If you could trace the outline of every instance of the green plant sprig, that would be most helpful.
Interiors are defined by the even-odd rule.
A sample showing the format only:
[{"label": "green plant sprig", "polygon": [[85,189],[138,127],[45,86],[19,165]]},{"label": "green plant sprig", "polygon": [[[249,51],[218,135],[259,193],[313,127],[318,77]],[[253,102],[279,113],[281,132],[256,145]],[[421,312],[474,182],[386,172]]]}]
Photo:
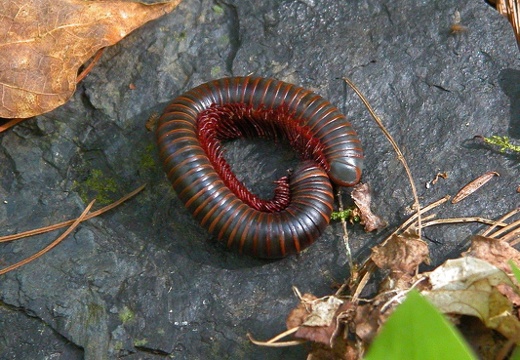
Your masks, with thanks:
[{"label": "green plant sprig", "polygon": [[492,135],[494,136],[487,137],[483,137],[484,142],[491,145],[497,146],[501,149],[499,151],[503,153],[504,152],[509,151],[516,152],[520,153],[520,145],[516,145],[511,143],[511,141],[508,136],[504,136]]},{"label": "green plant sprig", "polygon": [[346,209],[342,211],[333,211],[331,215],[331,220],[335,221],[340,220],[347,220],[353,223],[357,223],[361,220],[359,216],[355,213],[354,209],[350,208],[351,209]]}]

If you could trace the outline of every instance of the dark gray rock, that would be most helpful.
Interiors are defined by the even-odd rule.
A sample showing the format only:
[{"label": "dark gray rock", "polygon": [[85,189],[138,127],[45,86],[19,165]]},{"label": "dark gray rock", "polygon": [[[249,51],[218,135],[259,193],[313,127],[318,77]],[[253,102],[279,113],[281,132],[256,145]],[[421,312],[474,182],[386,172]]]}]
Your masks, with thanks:
[{"label": "dark gray rock", "polygon": [[[149,184],[142,194],[112,212],[82,224],[75,233],[44,257],[0,278],[0,334],[0,358],[79,359],[127,358],[134,359],[176,358],[181,359],[303,359],[306,348],[266,349],[251,345],[245,335],[249,332],[264,340],[284,330],[285,315],[298,303],[290,286],[321,296],[331,293],[331,285],[350,276],[339,224],[332,224],[321,239],[301,255],[267,263],[228,252],[197,225],[173,193],[157,159],[153,135],[144,129],[145,120],[182,92],[205,81],[224,76],[253,74],[273,77],[310,88],[336,104],[351,119],[364,144],[367,159],[364,180],[374,189],[374,209],[394,228],[406,218],[412,201],[410,188],[395,154],[359,101],[339,78],[349,76],[363,90],[405,153],[416,180],[423,205],[458,190],[463,184],[489,170],[502,174],[466,202],[438,209],[439,216],[479,215],[494,218],[518,205],[518,157],[501,154],[472,140],[474,135],[501,134],[520,139],[520,60],[509,23],[483,2],[418,1],[265,1],[261,2],[185,0],[174,12],[139,29],[118,44],[106,50],[101,62],[81,84],[73,98],[59,109],[26,122],[0,136],[0,220],[3,235],[54,223],[78,215],[101,183],[105,199],[115,199],[144,183]],[[272,192],[271,180],[282,175],[294,160],[290,152],[275,150],[261,142],[239,142],[229,146],[228,156],[238,173],[261,194]],[[451,226],[426,230],[435,265],[460,252],[467,236],[479,226]],[[39,250],[57,236],[57,232],[0,246],[1,262],[13,263]],[[356,259],[362,260],[385,233],[367,234],[355,226],[349,234]],[[450,24],[457,9],[468,32],[450,34]],[[449,178],[428,189],[423,186],[439,171],[449,172]]]}]

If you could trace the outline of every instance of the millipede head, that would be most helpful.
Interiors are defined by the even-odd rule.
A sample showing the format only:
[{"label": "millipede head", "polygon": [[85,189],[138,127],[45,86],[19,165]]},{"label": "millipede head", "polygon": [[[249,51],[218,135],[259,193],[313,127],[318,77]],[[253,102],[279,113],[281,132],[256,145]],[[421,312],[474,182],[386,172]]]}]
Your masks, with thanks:
[{"label": "millipede head", "polygon": [[336,159],[330,162],[330,166],[329,175],[333,183],[340,186],[352,186],[358,183],[360,180],[362,172],[363,158],[346,158],[344,159]]}]

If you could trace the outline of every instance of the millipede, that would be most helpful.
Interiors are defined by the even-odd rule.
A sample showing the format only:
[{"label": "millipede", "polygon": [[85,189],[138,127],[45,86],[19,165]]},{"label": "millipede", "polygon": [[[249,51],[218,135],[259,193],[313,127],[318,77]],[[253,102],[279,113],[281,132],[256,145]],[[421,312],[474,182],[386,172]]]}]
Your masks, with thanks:
[{"label": "millipede", "polygon": [[[329,223],[334,201],[333,186],[351,186],[359,182],[362,173],[363,153],[358,136],[343,114],[329,102],[311,91],[295,85],[273,79],[256,77],[230,77],[204,83],[179,96],[166,107],[157,125],[156,134],[159,151],[167,176],[179,198],[202,226],[231,249],[259,258],[279,258],[299,252],[314,242],[322,233]],[[276,186],[273,199],[264,199],[252,193],[235,175],[224,157],[223,142],[242,137],[259,137],[288,142],[299,154],[303,160],[287,175],[275,181]]]}]

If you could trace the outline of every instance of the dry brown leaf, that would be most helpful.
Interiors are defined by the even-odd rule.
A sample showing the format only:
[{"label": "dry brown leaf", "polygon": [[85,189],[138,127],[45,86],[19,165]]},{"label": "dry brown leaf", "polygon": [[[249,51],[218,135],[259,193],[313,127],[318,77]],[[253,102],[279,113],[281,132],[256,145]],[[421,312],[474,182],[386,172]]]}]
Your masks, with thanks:
[{"label": "dry brown leaf", "polygon": [[356,185],[352,191],[351,196],[359,210],[359,214],[361,218],[361,224],[364,225],[365,231],[369,232],[381,229],[387,226],[387,223],[381,218],[373,213],[371,209],[371,193],[368,184],[361,183]]},{"label": "dry brown leaf", "polygon": [[489,328],[494,329],[517,344],[520,344],[520,321],[517,316],[512,301],[499,290],[499,286],[507,285],[512,290],[514,286],[506,274],[495,266],[483,260],[468,256],[461,258],[447,261],[433,271],[427,274],[432,287],[431,291],[423,291],[422,294],[436,306],[440,311],[450,314],[467,315],[477,317]]},{"label": "dry brown leaf", "polygon": [[464,253],[463,256],[469,256],[478,258],[484,260],[505,272],[510,274],[512,271],[508,263],[509,260],[513,260],[516,264],[520,264],[520,252],[514,248],[507,242],[492,238],[476,235],[471,238],[471,245],[467,252]]},{"label": "dry brown leaf", "polygon": [[395,234],[384,243],[373,248],[372,249],[371,259],[380,269],[388,269],[395,273],[405,273],[412,274],[422,262],[429,263],[429,253],[427,244],[416,235],[407,233],[401,235]]},{"label": "dry brown leaf", "polygon": [[78,68],[101,48],[114,44],[138,27],[171,11],[182,1],[174,0],[168,3],[151,5],[121,1],[49,0],[25,0],[17,1],[1,0],[0,5],[0,118],[26,118],[50,111],[66,102],[75,91]]},{"label": "dry brown leaf", "polygon": [[305,293],[301,298],[301,300],[297,307],[292,310],[287,317],[286,321],[286,325],[287,329],[291,329],[300,326],[306,319],[310,312],[310,306],[309,304],[313,301],[317,299],[317,297],[311,294]]},{"label": "dry brown leaf", "polygon": [[332,339],[338,325],[336,320],[338,313],[338,309],[340,309],[344,302],[336,297],[330,295],[329,297],[317,299],[310,303],[310,312],[298,330],[294,335],[295,337],[321,343],[328,346],[332,347]]},{"label": "dry brown leaf", "polygon": [[354,320],[356,325],[355,330],[356,334],[364,343],[368,344],[372,342],[377,333],[380,326],[386,318],[388,316],[381,313],[381,304],[376,304],[368,303],[358,306],[357,308],[355,320]]}]

